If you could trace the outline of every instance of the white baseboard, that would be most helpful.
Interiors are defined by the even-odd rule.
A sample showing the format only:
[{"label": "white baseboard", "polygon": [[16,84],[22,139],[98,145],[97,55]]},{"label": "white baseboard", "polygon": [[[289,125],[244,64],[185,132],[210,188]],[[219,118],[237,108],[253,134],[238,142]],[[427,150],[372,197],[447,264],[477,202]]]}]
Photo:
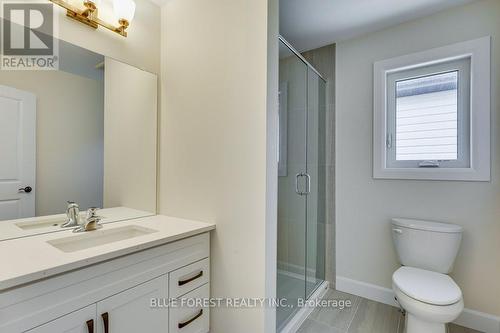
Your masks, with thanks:
[{"label": "white baseboard", "polygon": [[[278,332],[280,333],[296,333],[301,326],[314,309],[313,307],[304,307],[299,310],[289,322]],[[326,293],[328,289],[328,281],[324,281],[316,290],[309,299],[312,300],[318,299],[322,299]]]},{"label": "white baseboard", "polygon": [[286,262],[282,261],[278,261],[278,269],[280,270],[289,272],[294,273],[298,275],[302,275],[302,280],[303,278],[304,272],[307,271],[308,276],[316,276],[316,270],[308,266],[306,271],[303,266],[301,266]]},{"label": "white baseboard", "polygon": [[398,306],[394,299],[395,295],[391,289],[386,288],[371,284],[359,281],[337,276],[336,281],[336,290],[359,296],[375,301],[393,306]]},{"label": "white baseboard", "polygon": [[[382,287],[364,282],[337,276],[336,281],[336,289],[340,291],[348,293],[386,304],[393,306],[398,306],[394,300],[395,295],[392,289]],[[462,326],[482,332],[489,333],[500,333],[500,317],[466,308],[455,322],[458,325]]]}]

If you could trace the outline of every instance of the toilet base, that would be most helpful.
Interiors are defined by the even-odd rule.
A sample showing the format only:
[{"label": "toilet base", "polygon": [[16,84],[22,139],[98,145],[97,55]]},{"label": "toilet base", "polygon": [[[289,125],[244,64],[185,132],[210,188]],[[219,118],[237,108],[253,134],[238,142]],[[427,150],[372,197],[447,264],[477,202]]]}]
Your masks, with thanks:
[{"label": "toilet base", "polygon": [[406,313],[406,328],[405,333],[446,333],[446,324],[442,323],[438,323],[423,321],[412,314]]}]

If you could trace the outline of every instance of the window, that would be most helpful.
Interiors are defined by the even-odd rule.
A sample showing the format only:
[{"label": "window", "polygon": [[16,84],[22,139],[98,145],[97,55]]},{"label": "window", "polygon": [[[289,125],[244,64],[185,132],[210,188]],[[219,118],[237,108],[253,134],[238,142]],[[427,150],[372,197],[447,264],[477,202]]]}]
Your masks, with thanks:
[{"label": "window", "polygon": [[486,181],[490,179],[489,133],[490,93],[489,50],[490,40],[489,37],[375,63],[374,102],[374,178],[383,178],[457,180],[479,180]]},{"label": "window", "polygon": [[412,168],[429,167],[466,168],[470,166],[469,146],[470,82],[470,57],[437,65],[424,66],[419,68],[395,72],[388,75],[387,82],[387,152],[386,157],[388,166],[394,168],[401,167]]}]

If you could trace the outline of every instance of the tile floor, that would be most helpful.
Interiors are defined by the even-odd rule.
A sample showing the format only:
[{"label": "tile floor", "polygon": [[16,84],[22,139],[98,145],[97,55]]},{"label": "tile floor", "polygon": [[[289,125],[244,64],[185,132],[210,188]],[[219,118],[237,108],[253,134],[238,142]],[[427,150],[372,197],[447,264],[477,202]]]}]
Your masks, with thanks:
[{"label": "tile floor", "polygon": [[[323,299],[347,300],[351,300],[352,306],[348,308],[341,309],[337,308],[317,308],[313,312],[300,328],[298,333],[403,333],[404,319],[402,315],[397,308],[352,295],[333,290],[329,290]],[[451,324],[448,329],[448,333],[480,333],[480,332]]]}]

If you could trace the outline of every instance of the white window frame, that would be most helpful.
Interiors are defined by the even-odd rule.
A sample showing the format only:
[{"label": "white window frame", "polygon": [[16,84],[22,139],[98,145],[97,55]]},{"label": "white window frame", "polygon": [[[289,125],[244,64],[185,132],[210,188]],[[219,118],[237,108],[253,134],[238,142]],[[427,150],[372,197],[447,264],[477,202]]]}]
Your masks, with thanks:
[{"label": "white window frame", "polygon": [[[491,36],[473,40],[377,62],[374,65],[374,103],[373,142],[373,177],[377,179],[401,179],[434,180],[485,181],[490,181],[490,80],[491,72],[490,58]],[[469,158],[468,167],[446,167],[446,163],[436,168],[408,167],[396,167],[388,165],[386,142],[388,129],[387,111],[388,105],[388,94],[387,88],[389,75],[403,71],[442,64],[465,58],[470,58],[470,79],[469,138]]]}]

